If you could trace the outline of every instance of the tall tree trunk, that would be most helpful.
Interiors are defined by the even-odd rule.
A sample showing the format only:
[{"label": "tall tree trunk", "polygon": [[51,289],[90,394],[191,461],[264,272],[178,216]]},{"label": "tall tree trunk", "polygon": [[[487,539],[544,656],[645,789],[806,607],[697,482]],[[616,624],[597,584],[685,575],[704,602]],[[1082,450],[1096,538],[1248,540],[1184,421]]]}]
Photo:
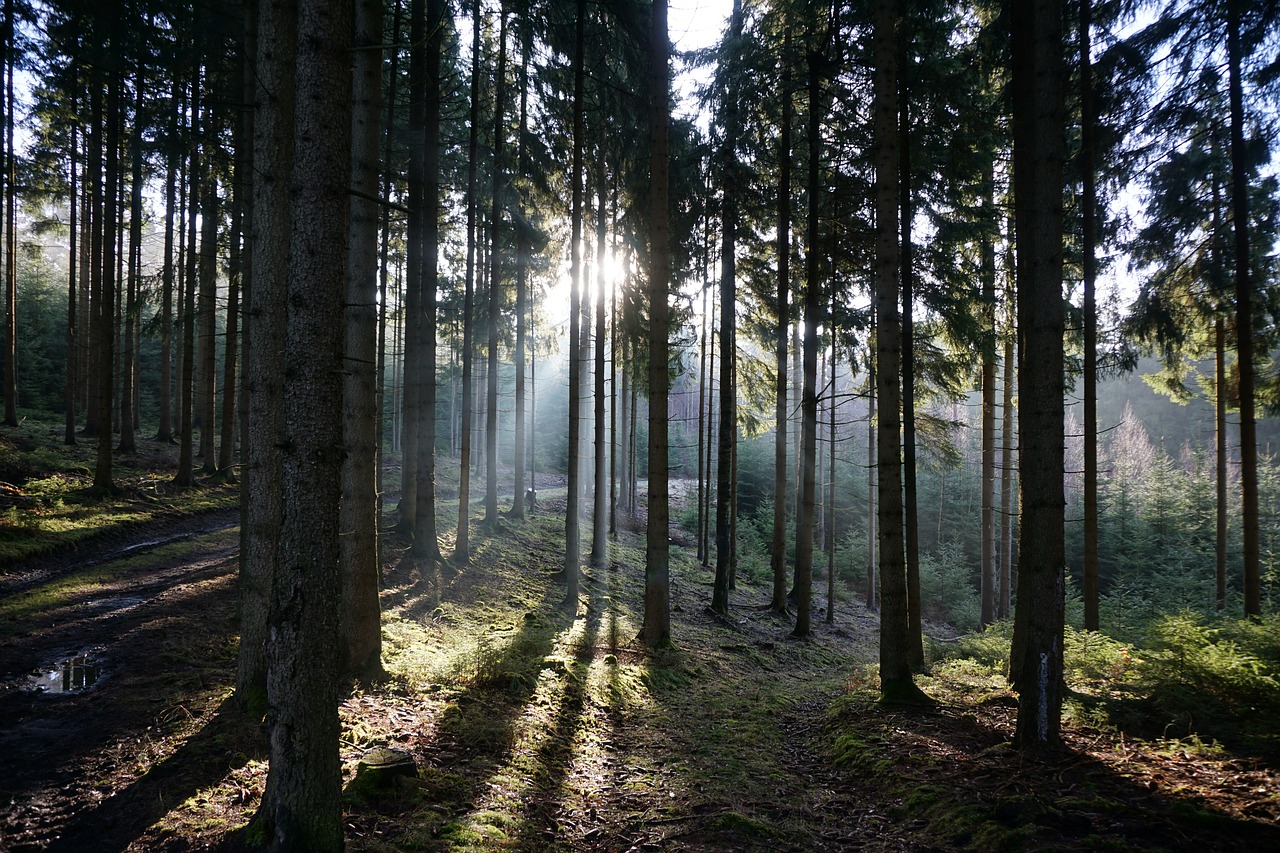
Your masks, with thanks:
[{"label": "tall tree trunk", "polygon": [[502,303],[503,252],[500,247],[502,214],[503,154],[505,138],[506,62],[506,14],[505,3],[500,2],[498,32],[498,57],[495,75],[494,152],[491,170],[491,209],[490,224],[489,293],[487,319],[487,347],[485,447],[486,459],[485,523],[492,528],[498,524],[498,460],[497,455],[499,366],[498,359],[498,332]]},{"label": "tall tree trunk", "polygon": [[1014,310],[1013,216],[1010,212],[1008,219],[1005,268],[1007,275],[1006,302],[1008,315],[1007,328],[1003,336],[1002,411],[1002,429],[1000,462],[1001,480],[1000,562],[997,615],[998,619],[1008,619],[1011,614],[1013,559],[1014,479],[1013,458],[1014,436]]},{"label": "tall tree trunk", "polygon": [[901,23],[897,0],[881,0],[876,3],[872,41],[875,63],[873,112],[875,133],[876,288],[877,348],[878,446],[877,450],[880,554],[879,563],[881,608],[879,661],[882,699],[893,702],[916,698],[910,650],[906,574],[904,559],[904,531],[901,447],[901,334],[898,303],[900,242],[898,182],[900,175],[898,125],[898,54],[894,30]]},{"label": "tall tree trunk", "polygon": [[216,368],[216,346],[217,236],[219,217],[218,183],[210,171],[206,171],[208,178],[203,185],[204,195],[201,205],[201,236],[199,254],[199,285],[196,315],[198,322],[198,345],[197,396],[200,406],[198,417],[201,435],[199,452],[202,462],[202,473],[213,474],[217,472],[215,441]]},{"label": "tall tree trunk", "polygon": [[776,253],[778,257],[778,298],[776,308],[776,338],[773,343],[774,368],[779,372],[773,390],[773,537],[769,555],[769,565],[773,572],[773,595],[769,602],[769,611],[784,614],[787,610],[787,339],[791,325],[791,307],[786,303],[791,291],[791,125],[792,111],[791,94],[791,15],[783,9],[782,31],[782,118],[778,132],[778,181],[777,214],[778,229]]},{"label": "tall tree trunk", "polygon": [[[720,614],[728,613],[732,541],[730,528],[737,415],[736,404],[736,234],[738,213],[736,196],[738,127],[735,93],[728,90],[724,106],[724,138],[722,142],[720,168],[722,192],[721,224],[720,327],[721,353],[720,384],[720,421],[718,439],[718,455],[720,462],[717,470],[715,527],[716,569],[713,590],[712,609]],[[743,19],[741,0],[735,0],[726,41],[735,45],[742,37]],[[814,255],[815,247],[811,242],[809,252]],[[816,197],[811,186],[811,196]]]},{"label": "tall tree trunk", "polygon": [[440,118],[442,93],[441,64],[445,0],[427,0],[424,117],[424,143],[421,147],[421,188],[418,196],[420,237],[412,241],[420,244],[419,294],[417,323],[419,343],[415,365],[418,402],[415,475],[416,481],[412,556],[421,568],[424,561],[436,562],[441,559],[438,541],[435,480],[437,376],[437,308],[440,202]]},{"label": "tall tree trunk", "polygon": [[899,133],[898,137],[901,246],[900,265],[901,288],[902,432],[902,465],[906,577],[907,581],[908,651],[912,668],[917,671],[923,667],[922,616],[919,564],[919,532],[916,453],[914,327],[914,260],[912,229],[914,214],[911,162],[910,86],[907,74],[910,67],[910,40],[900,22],[899,41]]},{"label": "tall tree trunk", "polygon": [[1215,436],[1216,536],[1215,561],[1215,594],[1216,608],[1220,613],[1226,609],[1227,589],[1228,508],[1227,481],[1228,474],[1227,455],[1227,371],[1225,350],[1226,336],[1224,317],[1218,316],[1215,320],[1214,334],[1215,348]]},{"label": "tall tree trunk", "polygon": [[[64,401],[65,416],[64,445],[76,445],[76,390],[78,381],[76,352],[79,346],[77,323],[78,286],[77,281],[79,223],[78,218],[79,208],[77,164],[79,140],[78,127],[72,125],[69,151],[70,159],[69,166],[70,188],[68,198],[69,218],[68,290]],[[78,90],[78,65],[73,64],[72,79],[74,88]],[[78,95],[72,104],[73,111],[77,111]]]},{"label": "tall tree trunk", "polygon": [[828,624],[834,623],[835,599],[836,537],[835,530],[836,464],[837,399],[836,390],[837,353],[835,319],[837,311],[838,295],[837,289],[832,287],[831,321],[831,333],[832,345],[831,352],[829,446],[828,508],[827,545],[827,610],[825,620]]},{"label": "tall tree trunk", "polygon": [[[522,519],[525,515],[526,450],[526,366],[528,295],[528,274],[531,249],[531,237],[527,220],[524,191],[519,190],[516,201],[519,221],[516,228],[517,244],[515,326],[515,387],[513,459],[514,477],[514,489],[511,515]],[[521,50],[519,128],[517,151],[517,173],[522,187],[529,176],[530,166],[526,138],[528,131],[528,107],[529,69],[533,37],[531,23],[527,17],[521,18],[520,35]]]},{"label": "tall tree trunk", "polygon": [[[872,611],[879,609],[878,587],[877,510],[876,478],[877,458],[876,407],[877,385],[875,364],[877,359],[873,355],[868,359],[869,365],[867,384],[868,393],[867,438],[867,562],[865,603]],[[873,293],[871,315],[872,339],[877,335],[874,303],[876,299]]]},{"label": "tall tree trunk", "polygon": [[343,844],[338,706],[339,626],[339,510],[342,466],[343,314],[349,209],[352,77],[351,73],[352,3],[301,0],[297,26],[295,138],[285,341],[284,431],[281,436],[284,495],[281,516],[280,558],[273,586],[268,681],[270,770],[260,812],[270,821],[271,850],[341,851]]},{"label": "tall tree trunk", "polygon": [[96,312],[94,357],[97,368],[98,405],[97,436],[98,440],[93,488],[98,494],[114,494],[116,490],[113,480],[112,460],[113,386],[113,368],[115,356],[115,322],[117,290],[116,267],[114,258],[119,222],[117,202],[119,184],[120,124],[119,104],[121,83],[117,73],[109,72],[111,76],[106,87],[104,167],[102,202],[101,274],[100,301]]},{"label": "tall tree trunk", "polygon": [[778,614],[787,612],[786,593],[787,542],[786,538],[787,498],[788,341],[790,322],[789,294],[790,290],[791,218],[791,145],[793,112],[791,55],[792,47],[792,27],[789,13],[784,9],[784,29],[782,55],[780,60],[782,109],[778,142],[779,172],[776,203],[777,233],[776,243],[777,279],[775,366],[777,372],[775,388],[774,497],[771,549],[771,567],[773,582],[770,610]]},{"label": "tall tree trunk", "polygon": [[260,717],[265,709],[268,623],[267,618],[280,535],[282,495],[281,448],[276,438],[285,431],[283,404],[284,380],[280,368],[286,357],[284,330],[293,151],[295,86],[293,59],[296,47],[297,0],[265,0],[247,21],[247,44],[254,47],[256,88],[253,133],[253,160],[254,166],[251,259],[254,276],[249,292],[244,391],[248,424],[243,472],[245,499],[241,505],[241,550],[239,578],[241,626],[236,685],[238,704],[250,715]]},{"label": "tall tree trunk", "polygon": [[1015,743],[1024,749],[1059,741],[1063,684],[1064,522],[1063,463],[1064,459],[1063,348],[1064,318],[1062,291],[1063,238],[1062,207],[1064,84],[1061,0],[1033,0],[1012,6],[1012,85],[1019,344],[1018,368],[1021,408],[1019,439],[1020,458],[1035,462],[1020,469],[1021,513],[1014,640],[1010,658],[1011,681],[1020,698]]},{"label": "tall tree trunk", "polygon": [[566,547],[564,570],[567,590],[565,602],[570,612],[577,612],[580,563],[581,475],[581,371],[580,307],[584,278],[581,246],[584,214],[583,183],[583,161],[585,141],[584,115],[586,0],[577,0],[574,56],[573,61],[573,146],[571,166],[571,260],[569,328],[569,397],[567,470]]},{"label": "tall tree trunk", "polygon": [[[176,114],[169,123],[166,158],[164,245],[159,336],[160,340],[159,424],[155,440],[166,444],[173,442],[172,412],[173,408],[173,345],[175,265],[175,217],[177,213],[177,161],[180,157],[175,148],[178,129]],[[179,82],[174,80],[171,96],[173,103],[181,103]]]},{"label": "tall tree trunk", "polygon": [[605,365],[606,321],[606,277],[607,273],[606,220],[607,190],[604,149],[605,142],[602,124],[597,179],[596,245],[597,262],[596,273],[594,375],[593,408],[594,436],[594,459],[593,532],[590,564],[596,567],[605,567],[608,557],[606,444],[607,440],[605,415],[606,383]]},{"label": "tall tree trunk", "polygon": [[137,352],[134,341],[139,319],[139,297],[141,285],[141,251],[143,208],[142,201],[143,166],[142,134],[145,82],[145,68],[140,59],[135,72],[135,102],[134,125],[131,141],[130,218],[127,292],[125,310],[124,346],[120,358],[122,380],[121,395],[123,404],[120,413],[121,428],[118,448],[120,452],[134,452],[136,448],[134,408],[138,383]]},{"label": "tall tree trunk", "polygon": [[1247,617],[1259,617],[1261,613],[1261,588],[1259,532],[1258,458],[1256,440],[1254,343],[1250,252],[1247,158],[1244,136],[1244,114],[1241,72],[1241,19],[1245,3],[1241,0],[1227,0],[1227,26],[1230,110],[1232,202],[1234,244],[1238,388],[1240,419],[1240,455],[1242,498],[1242,554],[1244,581],[1244,612]]},{"label": "tall tree trunk", "polygon": [[342,673],[361,678],[382,677],[380,616],[378,586],[380,570],[376,486],[378,404],[376,393],[378,223],[379,157],[382,77],[383,3],[379,0],[356,0],[352,86],[351,179],[349,256],[347,260],[345,310],[346,362],[344,374],[344,439],[346,454],[342,469],[342,491],[340,525],[342,591],[340,657]]},{"label": "tall tree trunk", "polygon": [[669,193],[668,106],[669,102],[667,0],[653,2],[648,68],[650,125],[650,324],[649,369],[648,518],[646,544],[644,619],[641,633],[645,645],[651,649],[670,645],[668,412],[669,254]]},{"label": "tall tree trunk", "polygon": [[198,198],[203,184],[199,141],[200,109],[200,72],[196,67],[192,72],[190,104],[187,177],[184,272],[182,323],[182,348],[179,385],[180,409],[179,425],[180,433],[179,459],[174,481],[177,486],[188,487],[194,484],[194,469],[193,446],[194,432],[195,342],[197,270],[197,241],[196,237]]},{"label": "tall tree trunk", "polygon": [[822,47],[817,35],[811,31],[808,60],[809,123],[808,128],[809,164],[808,169],[808,213],[806,259],[806,281],[803,304],[803,334],[801,414],[801,431],[799,508],[796,521],[796,553],[795,576],[796,622],[791,636],[807,637],[810,631],[812,571],[813,562],[817,461],[816,448],[817,426],[817,328],[822,318],[822,293],[819,264],[819,227],[821,184],[821,79]]},{"label": "tall tree trunk", "polygon": [[[981,243],[981,279],[983,306],[983,335],[981,377],[981,546],[980,569],[980,622],[984,627],[997,619],[997,599],[998,571],[995,554],[995,390],[996,344],[995,245],[991,234],[984,234]],[[996,213],[994,202],[994,157],[984,167],[984,212],[994,226]]]},{"label": "tall tree trunk", "polygon": [[462,361],[462,418],[460,428],[460,465],[458,522],[453,560],[461,565],[469,561],[470,497],[472,422],[474,405],[473,372],[474,353],[473,328],[476,256],[478,237],[477,214],[477,176],[480,99],[480,72],[481,50],[479,4],[472,12],[472,61],[470,89],[469,151],[467,174],[467,253],[464,294]]},{"label": "tall tree trunk", "polygon": [[18,382],[17,375],[17,278],[16,255],[17,242],[15,149],[14,142],[15,102],[14,91],[14,60],[17,52],[14,0],[5,0],[4,109],[4,145],[0,183],[0,193],[4,206],[4,215],[0,222],[0,233],[4,236],[5,271],[5,324],[4,381],[5,425],[16,427],[19,423],[17,415]]},{"label": "tall tree trunk", "polygon": [[1081,113],[1082,227],[1084,344],[1083,363],[1084,421],[1084,549],[1083,572],[1084,628],[1089,631],[1099,631],[1097,476],[1098,472],[1097,421],[1097,314],[1095,290],[1096,285],[1097,197],[1094,169],[1095,159],[1096,111],[1092,81],[1091,36],[1092,0],[1080,0],[1079,19]]}]

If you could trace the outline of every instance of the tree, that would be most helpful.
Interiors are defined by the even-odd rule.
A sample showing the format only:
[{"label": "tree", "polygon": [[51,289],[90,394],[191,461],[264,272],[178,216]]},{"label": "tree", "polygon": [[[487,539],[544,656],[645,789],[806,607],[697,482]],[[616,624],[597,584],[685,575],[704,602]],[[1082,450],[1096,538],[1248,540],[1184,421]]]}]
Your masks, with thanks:
[{"label": "tree", "polygon": [[899,169],[898,104],[898,49],[894,31],[901,18],[896,0],[879,0],[874,9],[872,48],[875,63],[873,108],[875,184],[875,232],[876,362],[878,505],[880,598],[881,605],[879,662],[882,700],[896,702],[916,699],[909,648],[902,483],[901,438],[901,336],[899,306],[899,209],[898,186]]},{"label": "tree", "polygon": [[650,195],[649,283],[650,333],[648,359],[649,400],[648,487],[643,641],[650,650],[670,645],[668,393],[668,345],[669,323],[668,292],[670,270],[668,108],[669,101],[667,7],[666,0],[653,2],[649,40]]},{"label": "tree", "polygon": [[487,343],[485,453],[486,482],[485,499],[485,523],[494,529],[498,522],[498,502],[497,489],[498,471],[497,448],[498,418],[498,344],[502,297],[501,283],[503,274],[502,223],[503,155],[505,136],[506,67],[507,63],[507,18],[505,2],[499,2],[498,53],[495,75],[494,150],[491,171],[491,197],[489,271],[489,293],[487,319]]},{"label": "tree", "polygon": [[1063,636],[1065,567],[1063,469],[1064,456],[1063,353],[1064,314],[1062,292],[1063,234],[1064,82],[1061,0],[1034,0],[1011,7],[1012,51],[1011,77],[1014,139],[1014,189],[1016,221],[1020,407],[1019,434],[1020,459],[1035,462],[1020,466],[1020,526],[1017,603],[1014,639],[1010,659],[1011,680],[1020,697],[1015,741],[1021,749],[1051,744],[1059,741],[1063,690]]},{"label": "tree", "polygon": [[344,439],[347,450],[342,472],[343,483],[341,507],[343,604],[342,609],[342,671],[360,677],[381,676],[381,635],[378,583],[380,569],[376,488],[378,402],[376,397],[377,259],[380,117],[381,110],[383,9],[380,0],[356,0],[353,61],[352,194],[350,201],[350,250],[346,275],[345,333],[347,350],[344,377]]},{"label": "tree", "polygon": [[780,57],[782,106],[778,137],[777,236],[776,252],[777,262],[776,338],[774,343],[776,380],[775,385],[774,502],[771,554],[773,589],[770,608],[775,613],[786,613],[786,536],[788,379],[787,370],[790,312],[788,301],[790,286],[791,224],[791,144],[793,111],[791,50],[792,26],[788,5],[784,5],[783,45]]},{"label": "tree", "polygon": [[283,495],[278,559],[272,589],[267,689],[270,767],[259,815],[273,850],[341,851],[341,776],[338,755],[339,510],[342,456],[343,346],[343,313],[349,210],[352,75],[350,67],[352,4],[299,0],[296,22],[280,22],[296,28],[296,88],[285,346],[284,430],[281,434]]},{"label": "tree", "polygon": [[732,61],[741,48],[743,21],[742,0],[735,0],[723,51],[727,60],[720,65],[727,78],[723,98],[723,137],[720,154],[721,200],[721,267],[720,282],[721,300],[720,329],[721,360],[720,377],[720,416],[715,521],[716,567],[711,609],[723,614],[728,612],[732,547],[730,531],[733,482],[733,463],[736,453],[737,423],[737,396],[736,363],[737,333],[736,263],[738,215],[737,201],[739,120],[737,99],[739,95],[731,81],[738,72]]},{"label": "tree", "polygon": [[285,358],[284,312],[286,273],[289,268],[289,231],[292,186],[295,83],[293,64],[296,47],[296,0],[260,0],[260,18],[248,21],[248,43],[256,45],[256,94],[254,132],[253,228],[251,245],[254,284],[250,292],[244,389],[248,424],[244,472],[244,498],[241,504],[240,608],[241,622],[236,684],[237,703],[249,713],[260,716],[266,703],[268,618],[280,531],[283,482],[280,447],[275,438],[284,431],[283,382],[280,367]]},{"label": "tree", "polygon": [[584,209],[583,193],[585,130],[584,109],[586,0],[577,0],[573,59],[572,152],[570,179],[571,183],[571,252],[569,334],[569,392],[567,478],[567,501],[565,527],[566,546],[563,570],[567,588],[565,606],[575,614],[578,606],[581,536],[580,532],[582,487],[581,478],[582,341],[579,315],[584,287],[582,240]]}]

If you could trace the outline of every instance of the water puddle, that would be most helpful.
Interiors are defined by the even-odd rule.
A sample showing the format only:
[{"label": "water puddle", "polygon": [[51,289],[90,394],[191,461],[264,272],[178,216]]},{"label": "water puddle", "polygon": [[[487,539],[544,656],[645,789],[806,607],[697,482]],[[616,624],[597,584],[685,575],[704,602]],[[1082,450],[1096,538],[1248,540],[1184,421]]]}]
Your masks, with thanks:
[{"label": "water puddle", "polygon": [[88,652],[64,660],[50,667],[43,668],[31,677],[29,684],[31,689],[41,693],[64,694],[84,692],[93,687],[102,673],[101,665],[92,658]]}]

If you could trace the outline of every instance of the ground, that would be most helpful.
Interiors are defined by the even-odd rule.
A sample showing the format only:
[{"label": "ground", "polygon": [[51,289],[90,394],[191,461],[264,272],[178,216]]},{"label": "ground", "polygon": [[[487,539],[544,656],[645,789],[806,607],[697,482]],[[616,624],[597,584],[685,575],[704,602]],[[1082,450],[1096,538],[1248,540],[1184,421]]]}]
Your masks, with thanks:
[{"label": "ground", "polygon": [[[427,571],[403,558],[407,543],[384,537],[384,684],[354,685],[341,706],[346,838],[351,850],[847,850],[1280,849],[1280,785],[1267,762],[1217,751],[1131,741],[1081,723],[1071,724],[1063,752],[1025,757],[1010,749],[1015,700],[1004,688],[975,687],[954,674],[925,681],[927,690],[947,697],[932,709],[888,709],[875,704],[874,662],[878,620],[856,600],[838,599],[832,622],[818,609],[811,638],[790,639],[791,620],[767,612],[767,579],[741,577],[728,618],[709,612],[711,572],[695,564],[689,547],[673,547],[673,650],[649,656],[635,643],[642,596],[643,538],[639,523],[622,520],[606,565],[585,568],[581,599],[567,604],[555,575],[562,561],[564,489],[540,488],[537,514],[476,529],[471,565]],[[235,658],[236,517],[225,512],[140,528],[14,568],[0,579],[0,850],[234,850],[243,846],[243,827],[257,804],[267,772],[260,721],[243,719],[230,701]],[[417,763],[416,775],[383,785],[355,779],[359,758],[377,745],[400,749]],[[101,668],[92,686],[65,694],[33,688],[61,685],[61,662],[80,655]]]}]

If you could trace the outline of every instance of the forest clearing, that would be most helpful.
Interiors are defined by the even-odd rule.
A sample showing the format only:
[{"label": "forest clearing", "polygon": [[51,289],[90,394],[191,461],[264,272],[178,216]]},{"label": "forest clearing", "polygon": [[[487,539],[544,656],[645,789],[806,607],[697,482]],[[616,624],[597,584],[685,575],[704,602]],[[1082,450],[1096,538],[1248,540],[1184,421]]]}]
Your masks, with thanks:
[{"label": "forest clearing", "polygon": [[[442,577],[418,577],[395,536],[384,536],[383,619],[385,683],[350,687],[342,696],[343,825],[349,850],[397,850],[1263,850],[1280,843],[1280,780],[1275,769],[1280,722],[1271,704],[1260,741],[1223,745],[1195,731],[1182,738],[1162,736],[1157,716],[1142,717],[1137,673],[1098,649],[1071,647],[1067,659],[1073,693],[1061,751],[1034,759],[1010,749],[1016,700],[977,643],[966,646],[943,626],[931,626],[930,668],[920,684],[939,704],[929,709],[880,708],[875,681],[876,615],[842,588],[832,624],[820,613],[810,639],[789,639],[790,620],[769,614],[766,579],[740,581],[728,619],[709,610],[712,572],[697,565],[687,531],[676,532],[672,576],[674,649],[650,654],[636,640],[642,589],[643,535],[625,529],[611,542],[609,565],[585,570],[577,611],[567,611],[557,581],[565,494],[562,487],[543,491],[538,512],[479,536],[471,567]],[[7,568],[0,582],[0,748],[5,757],[0,849],[8,851],[240,850],[267,777],[264,731],[230,704],[236,656],[236,531],[226,510],[188,516],[175,514]],[[38,691],[32,681],[73,653],[87,655],[99,679],[78,692]],[[359,760],[375,747],[391,747],[414,761],[412,774],[372,783],[354,778]],[[1244,720],[1218,720],[1224,738]],[[1110,719],[1098,710],[1109,698],[1118,701]],[[141,475],[125,491],[145,496]],[[986,653],[1008,639],[988,637]]]}]

